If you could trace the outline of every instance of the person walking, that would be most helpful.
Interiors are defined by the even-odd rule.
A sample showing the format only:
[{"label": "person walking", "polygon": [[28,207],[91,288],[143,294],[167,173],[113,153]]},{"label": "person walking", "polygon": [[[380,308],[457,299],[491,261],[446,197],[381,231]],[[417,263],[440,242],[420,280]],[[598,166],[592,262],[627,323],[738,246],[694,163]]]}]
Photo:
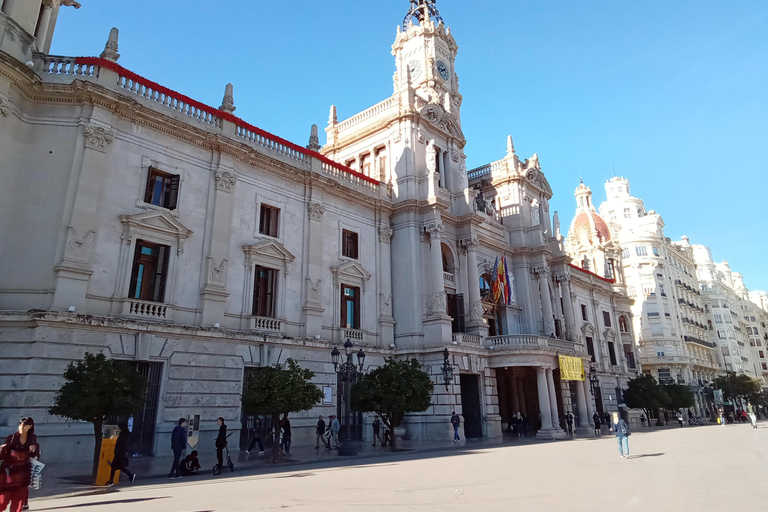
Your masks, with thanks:
[{"label": "person walking", "polygon": [[378,439],[381,446],[383,446],[383,442],[380,435],[381,422],[378,415],[374,415],[374,420],[372,424],[373,436],[373,442],[372,446],[375,447],[376,439]]},{"label": "person walking", "polygon": [[566,413],[565,417],[567,428],[568,434],[572,436],[573,434],[573,427],[574,417],[573,415],[570,411]]},{"label": "person walking", "polygon": [[452,424],[454,431],[453,442],[457,444],[460,440],[459,431],[461,421],[460,417],[454,410],[450,419],[450,423]]},{"label": "person walking", "polygon": [[260,432],[261,422],[257,416],[254,421],[254,426],[253,428],[255,437],[251,442],[249,446],[245,451],[249,456],[254,447],[254,445],[258,443],[259,449],[258,455],[264,455],[264,447]]},{"label": "person walking", "polygon": [[330,448],[329,444],[325,438],[326,425],[322,415],[318,415],[318,420],[316,426],[316,445],[315,449],[319,449],[321,441],[326,448]]},{"label": "person walking", "polygon": [[684,419],[682,412],[678,411],[676,417],[680,427],[682,428]]},{"label": "person walking", "polygon": [[631,435],[629,428],[624,419],[619,416],[618,412],[612,412],[612,425],[611,429],[615,434],[619,445],[620,457],[625,458],[629,458],[629,453],[628,436]]},{"label": "person walking", "polygon": [[607,411],[605,411],[601,423],[605,425],[610,427],[611,423],[611,414]]},{"label": "person walking", "polygon": [[0,494],[0,511],[4,511],[10,507],[10,512],[21,512],[27,504],[31,479],[32,464],[30,459],[39,457],[40,450],[34,430],[34,420],[30,417],[22,417],[17,431],[6,438],[5,443],[0,446]]},{"label": "person walking", "polygon": [[129,478],[131,484],[135,481],[136,475],[130,471],[127,467],[129,463],[129,459],[127,453],[129,448],[130,432],[127,424],[122,423],[118,425],[119,433],[115,446],[113,459],[110,464],[111,467],[109,479],[105,485],[110,486],[114,485],[114,475],[119,470]]},{"label": "person walking", "polygon": [[601,436],[601,422],[599,414],[596,411],[593,415],[593,421],[595,434],[598,436]]},{"label": "person walking", "polygon": [[749,405],[751,406],[748,406],[749,411],[748,416],[750,422],[753,428],[756,429],[758,428],[756,424],[757,418],[754,405]]},{"label": "person walking", "polygon": [[328,443],[334,445],[330,448],[335,449],[339,449],[339,441],[340,423],[338,419],[335,415],[329,417],[332,418],[330,429],[331,431],[331,441]]},{"label": "person walking", "polygon": [[225,421],[223,417],[217,418],[217,422],[219,429],[217,437],[215,441],[218,468],[223,468],[223,451],[227,444],[227,427]]},{"label": "person walking", "polygon": [[282,429],[283,435],[280,443],[280,447],[286,455],[290,455],[291,437],[292,437],[290,421],[287,418],[282,421]]},{"label": "person walking", "polygon": [[187,420],[184,418],[180,418],[177,425],[173,429],[171,437],[171,446],[174,456],[172,467],[168,476],[169,479],[178,478],[182,476],[179,464],[182,453],[186,448],[187,444],[187,433],[186,424]]}]

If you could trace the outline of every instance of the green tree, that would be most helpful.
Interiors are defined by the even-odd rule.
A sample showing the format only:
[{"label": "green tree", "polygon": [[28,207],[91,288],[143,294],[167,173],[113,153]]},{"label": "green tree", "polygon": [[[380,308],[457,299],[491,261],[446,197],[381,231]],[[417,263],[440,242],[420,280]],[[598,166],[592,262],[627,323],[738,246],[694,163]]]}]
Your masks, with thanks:
[{"label": "green tree", "polygon": [[261,368],[253,373],[248,381],[248,386],[244,389],[242,397],[243,410],[245,414],[270,416],[273,421],[273,462],[278,462],[279,458],[278,442],[280,430],[289,413],[310,410],[321,401],[323,395],[321,390],[310,380],[316,375],[313,371],[302,368],[292,359],[288,358],[284,365],[279,363],[268,367]]},{"label": "green tree", "polygon": [[83,360],[70,363],[63,374],[65,381],[54,398],[54,404],[49,410],[50,414],[57,415],[72,419],[92,422],[95,438],[93,468],[93,478],[95,479],[98,467],[102,438],[102,429],[105,419],[112,416],[129,415],[136,411],[144,402],[147,380],[130,366],[127,362],[107,358],[103,353],[96,354],[86,353]]},{"label": "green tree", "polygon": [[727,372],[725,376],[720,376],[715,379],[715,385],[717,389],[722,389],[723,393],[724,399],[730,401],[733,399],[738,399],[743,402],[747,401],[753,396],[761,392],[762,387],[760,381],[752,378],[744,374],[737,374],[734,372]]},{"label": "green tree", "polygon": [[396,451],[396,439],[394,435],[394,428],[398,427],[407,413],[421,412],[426,411],[431,404],[431,398],[433,390],[433,384],[428,373],[423,370],[419,362],[415,358],[399,361],[392,358],[387,358],[382,366],[363,375],[360,381],[353,386],[351,392],[351,406],[353,410],[361,412],[373,412],[379,415],[386,427],[390,429],[392,436],[391,450]]},{"label": "green tree", "polygon": [[651,425],[651,411],[656,410],[668,403],[669,398],[662,386],[659,386],[653,376],[649,374],[643,374],[627,382],[627,388],[623,394],[624,401],[629,408],[642,409],[645,413],[649,427]]},{"label": "green tree", "polygon": [[677,410],[681,409],[686,409],[695,405],[695,400],[693,392],[690,387],[680,384],[667,384],[662,387],[663,391],[668,395],[668,400],[664,406],[668,408]]}]

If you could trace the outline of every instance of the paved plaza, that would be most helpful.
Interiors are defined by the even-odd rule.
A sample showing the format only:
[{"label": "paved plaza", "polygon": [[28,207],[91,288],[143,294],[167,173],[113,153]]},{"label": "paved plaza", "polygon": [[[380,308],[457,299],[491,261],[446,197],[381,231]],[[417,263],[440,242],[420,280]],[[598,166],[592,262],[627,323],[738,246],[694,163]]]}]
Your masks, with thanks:
[{"label": "paved plaza", "polygon": [[756,431],[747,424],[693,427],[636,433],[630,438],[631,458],[620,459],[615,438],[607,437],[511,445],[472,449],[413,452],[346,461],[342,459],[287,466],[284,472],[249,474],[247,470],[216,478],[185,479],[180,481],[150,480],[145,485],[121,486],[112,489],[32,499],[31,510],[38,510],[173,511],[211,511],[298,510],[314,511],[405,510],[411,511],[522,510],[553,511],[636,510],[760,510],[768,496],[768,424],[762,423]]}]

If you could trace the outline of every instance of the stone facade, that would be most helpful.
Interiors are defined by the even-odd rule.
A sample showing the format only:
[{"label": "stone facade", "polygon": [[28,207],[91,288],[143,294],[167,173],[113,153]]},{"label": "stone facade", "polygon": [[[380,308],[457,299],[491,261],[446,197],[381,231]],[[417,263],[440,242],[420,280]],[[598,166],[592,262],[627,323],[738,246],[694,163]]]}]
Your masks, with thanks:
[{"label": "stone facade", "polygon": [[[385,357],[417,357],[436,382],[432,408],[404,420],[408,438],[449,439],[451,411],[463,413],[466,436],[498,436],[516,413],[525,413],[530,427],[546,437],[562,436],[565,410],[574,410],[579,427],[588,428],[593,409],[617,407],[616,392],[633,370],[627,359],[633,330],[614,330],[632,313],[622,285],[570,265],[557,219],[548,212],[552,192],[536,155],[521,161],[509,137],[503,159],[467,172],[454,38],[435,12],[399,29],[392,49],[396,66],[393,96],[340,123],[333,107],[322,149],[314,126],[306,149],[235,118],[234,90],[228,83],[220,109],[213,108],[154,83],[118,65],[118,31],[113,29],[100,58],[53,57],[45,53],[53,26],[36,25],[27,12],[37,1],[6,0],[0,18],[0,145],[7,185],[0,189],[0,309],[0,390],[3,394],[0,424],[12,424],[22,413],[34,416],[51,458],[89,454],[90,426],[47,415],[65,366],[89,351],[132,362],[152,383],[134,435],[145,453],[164,451],[177,418],[201,415],[201,446],[210,446],[217,416],[223,416],[233,431],[249,425],[240,408],[240,395],[250,372],[290,357],[316,372],[315,383],[329,392],[329,401],[292,418],[295,443],[311,439],[316,416],[341,410],[339,382],[331,364],[330,350],[348,339],[367,351],[366,370],[380,365]],[[558,355],[581,359],[599,372],[603,399],[596,405],[588,382],[561,380]],[[509,298],[493,300],[492,271],[497,261],[507,262]],[[445,384],[441,372],[445,348],[456,378]],[[590,317],[580,320],[580,302],[587,301]],[[586,337],[594,331],[594,354],[587,353]],[[52,2],[51,20],[60,4]]]}]

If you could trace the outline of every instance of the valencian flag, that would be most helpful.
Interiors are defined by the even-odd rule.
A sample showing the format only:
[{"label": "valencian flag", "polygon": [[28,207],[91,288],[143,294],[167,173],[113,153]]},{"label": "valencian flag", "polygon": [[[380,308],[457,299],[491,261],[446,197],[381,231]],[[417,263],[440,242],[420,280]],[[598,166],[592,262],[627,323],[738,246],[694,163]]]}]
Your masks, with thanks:
[{"label": "valencian flag", "polygon": [[501,295],[501,286],[498,277],[499,263],[499,259],[497,256],[496,258],[493,269],[491,274],[492,278],[491,287],[492,295],[494,303],[498,301]]}]

